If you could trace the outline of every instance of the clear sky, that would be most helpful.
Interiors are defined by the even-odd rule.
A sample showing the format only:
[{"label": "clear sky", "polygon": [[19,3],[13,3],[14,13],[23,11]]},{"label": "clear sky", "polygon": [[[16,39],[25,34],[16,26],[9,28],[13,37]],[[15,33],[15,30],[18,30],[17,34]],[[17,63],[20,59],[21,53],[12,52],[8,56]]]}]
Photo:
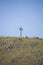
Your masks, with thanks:
[{"label": "clear sky", "polygon": [[23,28],[23,37],[27,36],[30,37],[34,37],[32,36],[38,37],[36,36],[43,38],[43,0],[0,0],[0,36],[19,36],[19,31],[20,33],[19,28],[21,25]]}]

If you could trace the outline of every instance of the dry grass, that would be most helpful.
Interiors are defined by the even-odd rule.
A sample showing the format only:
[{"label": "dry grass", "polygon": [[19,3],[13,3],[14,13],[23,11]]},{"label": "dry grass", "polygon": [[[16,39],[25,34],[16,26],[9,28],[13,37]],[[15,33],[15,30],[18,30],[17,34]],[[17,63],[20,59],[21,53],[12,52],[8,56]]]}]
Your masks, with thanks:
[{"label": "dry grass", "polygon": [[0,65],[43,65],[43,39],[39,39],[29,38],[22,38],[21,40],[21,38],[7,37],[0,37]]}]

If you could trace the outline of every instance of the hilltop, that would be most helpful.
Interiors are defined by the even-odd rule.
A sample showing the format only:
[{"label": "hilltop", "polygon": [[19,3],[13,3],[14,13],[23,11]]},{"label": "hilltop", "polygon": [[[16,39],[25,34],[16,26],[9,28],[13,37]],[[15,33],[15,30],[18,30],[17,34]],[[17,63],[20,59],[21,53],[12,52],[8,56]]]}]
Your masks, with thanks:
[{"label": "hilltop", "polygon": [[43,65],[43,39],[29,38],[24,38],[10,37],[0,37],[0,65]]}]

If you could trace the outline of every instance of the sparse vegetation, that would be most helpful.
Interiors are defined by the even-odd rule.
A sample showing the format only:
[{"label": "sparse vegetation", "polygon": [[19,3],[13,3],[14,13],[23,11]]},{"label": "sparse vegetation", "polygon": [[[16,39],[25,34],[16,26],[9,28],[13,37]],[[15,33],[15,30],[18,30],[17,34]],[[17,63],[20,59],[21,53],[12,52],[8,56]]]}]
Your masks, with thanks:
[{"label": "sparse vegetation", "polygon": [[43,65],[43,39],[38,39],[40,38],[36,39],[38,38],[21,38],[7,37],[0,37],[0,65]]}]

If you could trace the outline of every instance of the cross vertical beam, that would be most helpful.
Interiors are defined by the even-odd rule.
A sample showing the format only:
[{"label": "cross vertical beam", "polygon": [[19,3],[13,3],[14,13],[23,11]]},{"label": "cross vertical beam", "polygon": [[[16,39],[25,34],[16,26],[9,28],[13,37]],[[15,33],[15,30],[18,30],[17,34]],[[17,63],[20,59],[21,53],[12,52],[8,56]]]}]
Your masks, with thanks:
[{"label": "cross vertical beam", "polygon": [[22,26],[19,28],[20,32],[20,37],[22,37],[22,30],[23,32]]}]

